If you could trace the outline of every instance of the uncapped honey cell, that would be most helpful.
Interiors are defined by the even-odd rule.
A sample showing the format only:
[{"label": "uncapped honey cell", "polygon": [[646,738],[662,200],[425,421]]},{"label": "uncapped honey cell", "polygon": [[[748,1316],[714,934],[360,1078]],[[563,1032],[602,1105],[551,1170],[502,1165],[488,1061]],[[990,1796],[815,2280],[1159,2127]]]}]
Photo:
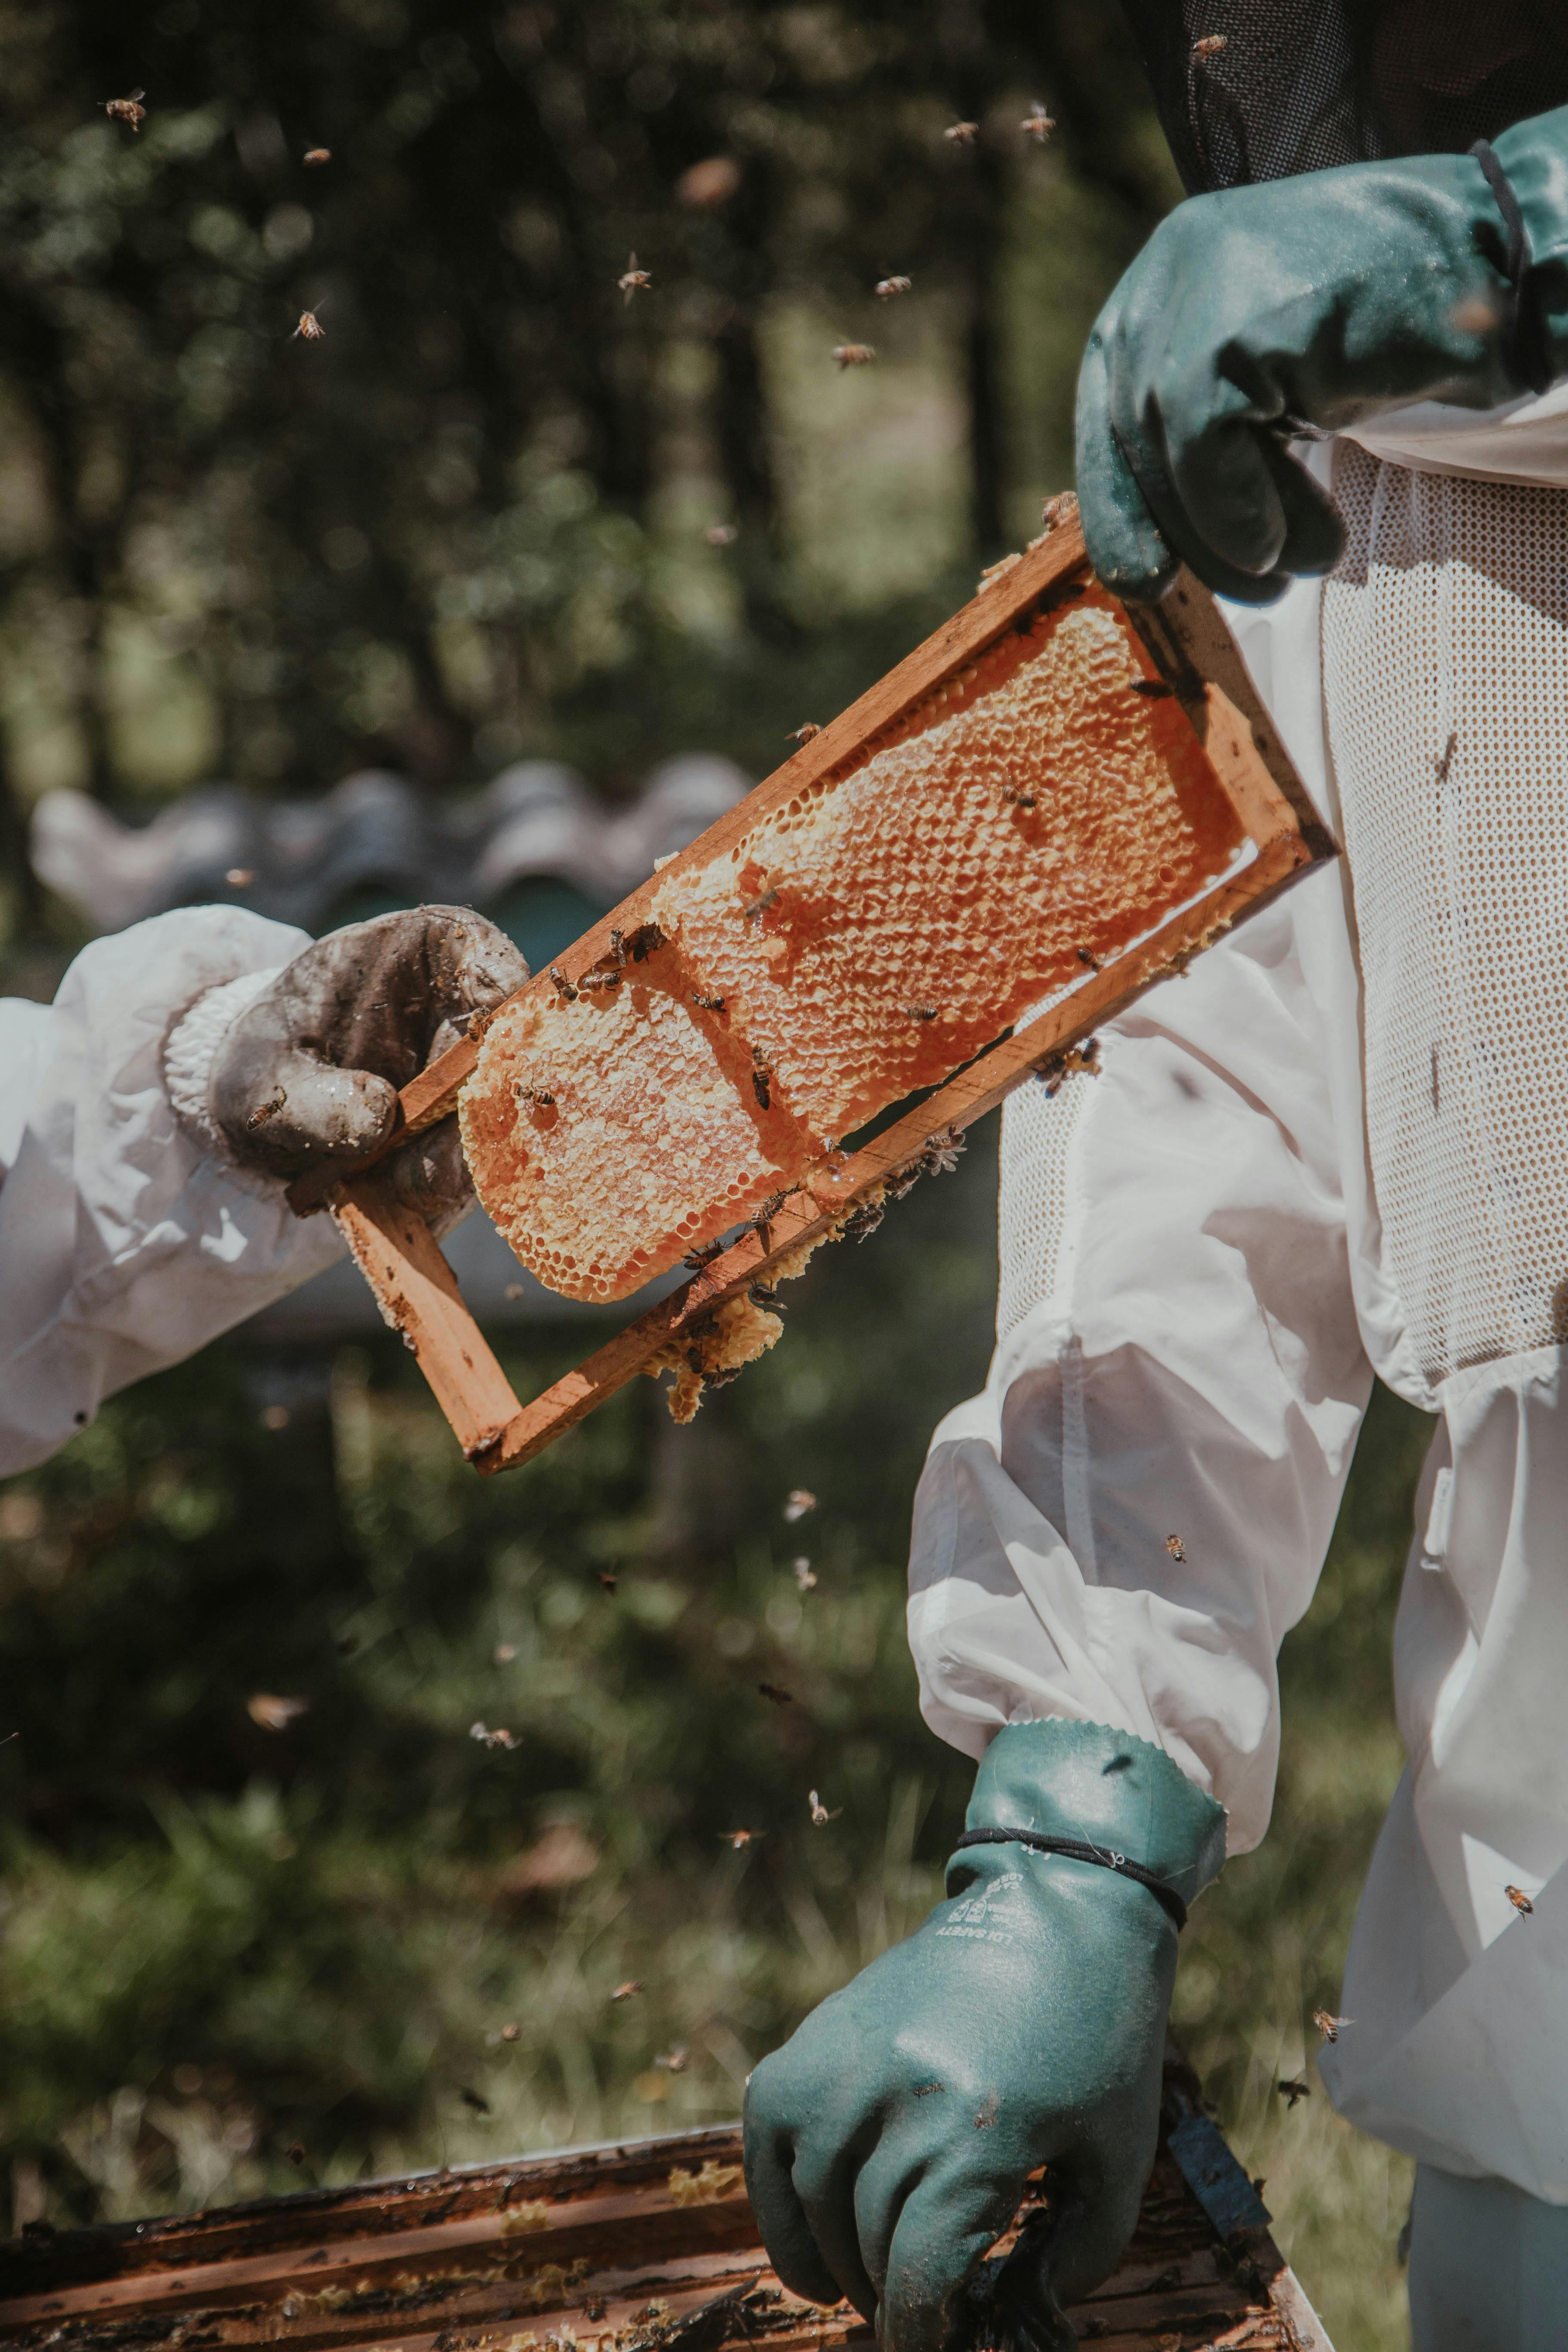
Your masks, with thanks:
[{"label": "uncapped honey cell", "polygon": [[1133,691],[1149,668],[1117,606],[1093,588],[1005,638],[836,770],[760,817],[730,845],[665,877],[650,909],[666,943],[609,989],[559,1002],[543,991],[492,1024],[463,1100],[464,1143],[482,1202],[520,1256],[548,1286],[575,1297],[620,1297],[734,1223],[819,1156],[824,1137],[843,1138],[912,1090],[940,1082],[1044,998],[1083,981],[1241,861],[1247,839],[1175,698]]}]

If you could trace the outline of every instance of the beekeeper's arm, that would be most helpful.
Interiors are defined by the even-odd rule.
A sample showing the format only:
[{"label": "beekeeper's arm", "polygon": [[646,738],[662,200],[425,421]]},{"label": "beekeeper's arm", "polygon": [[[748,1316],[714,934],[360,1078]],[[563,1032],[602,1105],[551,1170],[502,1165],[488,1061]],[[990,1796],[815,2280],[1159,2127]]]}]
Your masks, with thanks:
[{"label": "beekeeper's arm", "polygon": [[[395,1115],[396,1089],[455,1037],[469,1013],[496,1003],[527,971],[503,935],[465,909],[423,908],[353,927],[321,940],[233,908],[177,910],[94,943],[76,958],[52,1006],[0,1002],[0,1475],[36,1465],[92,1418],[104,1396],[186,1356],[323,1268],[342,1249],[330,1217],[295,1218],[284,1195],[288,1179],[313,1166],[347,1171],[381,1143]],[[402,1154],[393,1181],[435,1223],[447,1223],[465,1202],[460,1155],[439,1129]]]}]

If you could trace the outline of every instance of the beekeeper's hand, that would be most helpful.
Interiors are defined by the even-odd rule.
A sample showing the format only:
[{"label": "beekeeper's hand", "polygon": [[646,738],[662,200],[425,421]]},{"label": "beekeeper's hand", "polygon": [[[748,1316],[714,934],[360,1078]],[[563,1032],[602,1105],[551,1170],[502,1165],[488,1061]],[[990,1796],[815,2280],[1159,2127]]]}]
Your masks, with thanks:
[{"label": "beekeeper's hand", "polygon": [[1496,141],[1495,156],[1517,200],[1529,246],[1510,251],[1506,212],[1476,156],[1442,155],[1370,163],[1197,196],[1175,208],[1124,275],[1092,331],[1079,378],[1077,485],[1089,553],[1103,581],[1119,594],[1151,600],[1163,592],[1182,559],[1214,590],[1246,603],[1271,602],[1293,574],[1328,570],[1342,542],[1330,501],[1285,447],[1301,427],[1340,431],[1412,402],[1431,399],[1486,409],[1550,383],[1568,366],[1568,108],[1516,125]]},{"label": "beekeeper's hand", "polygon": [[[916,1931],[825,2002],[751,2077],[745,2105],[745,2179],[770,2256],[786,2288],[822,2304],[847,2296],[876,2327],[884,2352],[943,2352],[961,2313],[965,2284],[1016,2213],[1029,2173],[1050,2167],[1051,2221],[1028,2231],[996,2286],[1023,2343],[1070,2352],[1076,2340],[1060,2311],[1112,2271],[1131,2235],[1156,2148],[1165,2024],[1175,1966],[1177,1926],[1154,1892],[1106,1866],[1044,1854],[1015,1842],[963,1847],[948,1865],[948,1896]],[[1224,1812],[1154,1747],[1098,1726],[1055,1720],[1005,1727],[984,1757],[967,1818],[970,1830],[1003,1827],[1083,1841],[1149,1867],[1184,1902],[1216,1874],[1224,1854]]]},{"label": "beekeeper's hand", "polygon": [[[237,1164],[283,1180],[322,1168],[345,1174],[376,1151],[395,1122],[398,1090],[463,1034],[473,1013],[490,1011],[529,977],[526,961],[504,933],[468,908],[428,906],[349,926],[317,941],[284,968],[230,1024],[214,1054],[206,1099],[212,1121]],[[401,1146],[388,1177],[395,1191],[435,1222],[447,1224],[470,1196],[453,1119]]]}]

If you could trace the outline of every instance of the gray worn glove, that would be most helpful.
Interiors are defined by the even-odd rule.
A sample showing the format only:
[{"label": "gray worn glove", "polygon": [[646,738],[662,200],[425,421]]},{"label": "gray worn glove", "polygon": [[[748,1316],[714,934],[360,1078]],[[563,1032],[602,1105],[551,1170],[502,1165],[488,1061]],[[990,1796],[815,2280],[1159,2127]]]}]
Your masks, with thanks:
[{"label": "gray worn glove", "polygon": [[[207,1097],[210,1118],[237,1163],[286,1181],[325,1166],[345,1175],[374,1153],[395,1123],[398,1091],[465,1032],[471,1015],[491,1010],[530,977],[526,961],[504,933],[468,908],[428,906],[345,927],[305,949],[232,1024],[214,1056]],[[471,1198],[454,1120],[446,1120],[400,1149],[387,1171],[395,1192],[434,1221],[448,1224]]]}]

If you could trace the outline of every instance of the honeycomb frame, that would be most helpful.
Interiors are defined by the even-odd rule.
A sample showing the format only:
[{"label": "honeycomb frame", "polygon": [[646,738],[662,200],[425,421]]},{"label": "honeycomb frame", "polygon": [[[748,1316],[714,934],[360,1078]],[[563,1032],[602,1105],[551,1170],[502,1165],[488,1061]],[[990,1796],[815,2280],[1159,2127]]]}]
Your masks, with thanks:
[{"label": "honeycomb frame", "polygon": [[[1034,1070],[1069,1051],[1110,1015],[1317,861],[1335,853],[1263,710],[1212,599],[1185,573],[1159,607],[1121,607],[1093,580],[1075,522],[1068,522],[989,578],[969,605],[564,954],[549,973],[536,975],[484,1024],[496,1044],[470,1034],[404,1090],[396,1140],[450,1113],[487,1051],[492,1074],[512,1068],[501,1051],[509,1036],[563,1030],[562,1011],[600,1006],[638,985],[646,1014],[651,978],[672,951],[670,934],[710,876],[766,827],[931,725],[933,698],[948,698],[960,714],[993,690],[998,666],[1021,667],[1030,636],[1070,609],[1110,615],[1142,675],[1132,690],[1187,763],[1194,788],[1247,848],[1175,908],[1140,901],[1149,920],[1123,919],[1120,938],[1100,932],[1072,970],[1027,974],[1033,999],[1050,999],[1047,1013],[999,1038],[1024,1006],[1013,1005],[985,1035],[957,1023],[922,1063],[913,1048],[900,1093],[938,1082],[938,1091],[848,1157],[824,1132],[827,1116],[796,1118],[764,1076],[756,1091],[758,1133],[789,1117],[791,1150],[763,1153],[731,1198],[679,1196],[670,1259],[687,1252],[695,1276],[529,1406],[508,1412],[505,1378],[470,1318],[442,1295],[426,1333],[409,1285],[387,1272],[399,1248],[373,1175],[337,1186],[331,1203],[388,1316],[413,1346],[470,1459],[487,1472],[526,1460],[654,1360],[690,1366],[698,1393],[710,1360],[702,1335],[725,1325],[728,1352],[711,1359],[716,1377],[756,1348],[741,1348],[733,1308],[929,1160],[933,1142],[953,1137]],[[553,1087],[521,1074],[506,1115],[547,1129],[560,1114]],[[320,1204],[326,1187],[305,1179],[290,1195],[301,1212]],[[772,908],[764,875],[758,897],[763,937]],[[743,1060],[726,1077],[737,1096],[747,1074]],[[727,1248],[715,1238],[750,1218]],[[552,1064],[571,1082],[570,1058]]]}]

